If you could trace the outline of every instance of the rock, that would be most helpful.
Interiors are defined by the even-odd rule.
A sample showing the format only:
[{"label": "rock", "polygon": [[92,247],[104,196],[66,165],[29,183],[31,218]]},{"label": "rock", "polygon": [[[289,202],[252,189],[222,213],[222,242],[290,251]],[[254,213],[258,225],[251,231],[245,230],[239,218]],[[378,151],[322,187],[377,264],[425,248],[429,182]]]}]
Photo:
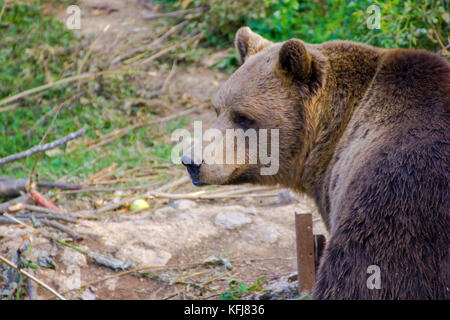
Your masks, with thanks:
[{"label": "rock", "polygon": [[294,273],[287,276],[281,277],[281,279],[265,288],[262,292],[255,294],[247,298],[250,300],[280,300],[293,299],[298,297],[298,286],[297,275],[298,274]]},{"label": "rock", "polygon": [[227,260],[229,259],[219,257],[217,256],[211,256],[204,260],[203,265],[223,265],[225,266],[227,270],[232,270],[233,268],[232,264]]},{"label": "rock", "polygon": [[57,267],[56,263],[55,262],[52,257],[50,257],[48,253],[44,252],[43,252],[39,254],[37,258],[37,265],[41,267],[46,268],[56,269]]},{"label": "rock", "polygon": [[121,259],[126,260],[130,260],[134,262],[140,266],[157,266],[166,265],[172,256],[169,252],[163,250],[157,249],[149,249],[141,247],[135,245],[131,245],[119,249],[117,256]]},{"label": "rock", "polygon": [[61,259],[62,263],[68,267],[71,266],[77,266],[79,267],[84,266],[87,264],[87,260],[85,255],[84,254],[67,247],[64,247],[63,251],[61,255]]},{"label": "rock", "polygon": [[169,199],[168,205],[173,208],[179,210],[184,210],[191,209],[197,206],[197,204],[195,201],[189,200],[175,200],[171,199],[170,201]]},{"label": "rock", "polygon": [[281,204],[286,205],[291,203],[293,199],[292,198],[290,190],[286,189],[279,191],[277,198],[277,203]]},{"label": "rock", "polygon": [[230,230],[238,228],[246,224],[252,223],[252,219],[245,214],[241,212],[237,211],[228,211],[226,212],[220,212],[216,215],[214,223],[218,226]]},{"label": "rock", "polygon": [[84,291],[81,296],[80,295],[81,300],[96,300],[96,295],[92,292],[90,292],[92,291],[88,289]]}]

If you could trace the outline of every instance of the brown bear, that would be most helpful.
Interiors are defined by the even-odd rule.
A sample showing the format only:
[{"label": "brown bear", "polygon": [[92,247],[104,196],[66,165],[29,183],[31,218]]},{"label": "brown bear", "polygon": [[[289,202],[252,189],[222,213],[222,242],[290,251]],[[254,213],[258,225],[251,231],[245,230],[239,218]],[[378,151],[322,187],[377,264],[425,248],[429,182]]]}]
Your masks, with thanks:
[{"label": "brown bear", "polygon": [[[331,235],[321,261],[312,295],[316,299],[450,299],[449,256],[450,208],[449,204],[450,160],[450,64],[436,55],[422,50],[382,49],[348,41],[332,41],[319,44],[308,44],[296,39],[274,44],[244,27],[237,31],[235,43],[242,65],[222,86],[213,101],[218,117],[215,128],[223,132],[229,128],[279,129],[279,169],[275,175],[260,175],[261,164],[210,164],[184,156],[182,160],[196,185],[252,183],[268,185],[278,184],[309,195],[314,199]],[[378,269],[379,284],[371,285],[368,281],[374,266]]]}]

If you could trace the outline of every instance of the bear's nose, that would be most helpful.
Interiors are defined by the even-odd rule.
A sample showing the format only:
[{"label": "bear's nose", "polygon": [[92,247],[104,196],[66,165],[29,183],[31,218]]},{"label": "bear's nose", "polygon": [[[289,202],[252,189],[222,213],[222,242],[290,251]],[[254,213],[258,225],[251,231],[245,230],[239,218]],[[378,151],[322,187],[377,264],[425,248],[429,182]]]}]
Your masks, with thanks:
[{"label": "bear's nose", "polygon": [[186,166],[187,169],[191,176],[198,176],[200,170],[201,164],[195,164],[193,160],[189,157],[185,155],[183,155],[181,159],[182,164]]}]

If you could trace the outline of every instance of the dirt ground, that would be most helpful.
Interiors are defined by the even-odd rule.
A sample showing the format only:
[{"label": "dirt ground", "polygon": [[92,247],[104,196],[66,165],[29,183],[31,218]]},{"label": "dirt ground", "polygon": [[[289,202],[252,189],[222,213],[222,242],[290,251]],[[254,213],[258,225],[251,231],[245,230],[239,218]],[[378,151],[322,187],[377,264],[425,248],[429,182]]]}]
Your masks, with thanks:
[{"label": "dirt ground", "polygon": [[[0,250],[8,256],[31,240],[34,259],[53,258],[57,269],[40,267],[35,273],[37,277],[71,299],[218,299],[233,279],[251,285],[264,276],[263,288],[296,271],[294,219],[294,212],[312,212],[314,221],[314,233],[325,234],[325,229],[310,199],[283,189],[274,189],[272,196],[208,200],[158,200],[158,206],[138,213],[120,211],[102,216],[100,220],[79,219],[77,223],[69,226],[85,239],[73,243],[78,247],[89,252],[95,251],[122,261],[130,262],[137,267],[158,266],[145,272],[117,276],[120,271],[115,271],[95,263],[84,254],[70,248],[53,243],[40,235],[30,235],[29,231],[19,226],[0,226]],[[106,1],[82,0],[82,26],[80,34],[99,36],[108,24],[110,29],[96,42],[95,50],[113,55],[127,41],[133,37],[146,36],[153,38],[158,35],[158,28],[141,18],[145,11],[136,1],[110,0]],[[182,94],[192,96],[201,101],[208,101],[228,75],[217,70],[199,64],[195,66],[180,66],[168,90],[169,94]],[[216,116],[210,108],[195,116],[210,124]],[[193,192],[201,190],[187,183],[177,188],[176,193]],[[99,3],[118,10],[109,13],[105,10],[91,9]],[[51,297],[46,290],[39,288],[37,293],[39,300]],[[247,186],[228,187],[214,189],[227,191],[241,189]],[[73,204],[69,201],[60,205],[69,212]],[[113,275],[117,275],[87,286],[91,282]],[[175,104],[171,108],[178,111],[182,106]],[[65,13],[59,11],[58,16],[64,20]],[[181,173],[183,169],[176,167]]]}]

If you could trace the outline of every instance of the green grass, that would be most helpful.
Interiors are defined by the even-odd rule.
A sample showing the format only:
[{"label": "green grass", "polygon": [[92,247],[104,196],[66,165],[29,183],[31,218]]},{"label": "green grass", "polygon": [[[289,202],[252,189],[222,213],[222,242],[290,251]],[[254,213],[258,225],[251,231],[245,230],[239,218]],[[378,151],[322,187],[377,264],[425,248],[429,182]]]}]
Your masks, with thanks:
[{"label": "green grass", "polygon": [[253,285],[248,285],[244,283],[240,283],[239,281],[233,280],[229,282],[229,288],[222,293],[220,300],[238,300],[249,294],[259,292],[263,290],[262,284],[261,283],[265,280],[264,277],[260,277]]},{"label": "green grass", "polygon": [[[0,158],[29,149],[39,143],[48,131],[45,143],[58,139],[81,128],[86,128],[86,135],[73,143],[78,143],[84,139],[99,140],[97,133],[104,135],[133,124],[134,122],[153,118],[156,114],[151,106],[137,106],[132,103],[133,99],[141,97],[131,75],[125,74],[101,77],[84,84],[73,83],[54,88],[17,101],[17,109],[6,112],[0,112]],[[0,32],[0,99],[13,95],[32,88],[76,74],[89,46],[89,40],[79,38],[54,17],[42,15],[41,1],[29,1],[29,4],[9,5],[2,16]],[[70,153],[64,153],[65,146],[47,153],[43,153],[18,161],[0,167],[0,176],[5,176],[21,178],[27,177],[36,160],[39,160],[35,171],[42,179],[54,180],[73,173],[79,181],[116,162],[120,166],[132,167],[149,162],[169,163],[172,145],[166,141],[172,131],[189,123],[189,117],[182,117],[164,124],[157,124],[137,129],[108,144],[93,150],[81,147]],[[95,72],[102,68],[101,62],[90,63],[89,58],[85,66],[93,68]],[[52,126],[53,118],[62,103],[61,109]],[[0,9],[4,3],[0,0]]]}]

